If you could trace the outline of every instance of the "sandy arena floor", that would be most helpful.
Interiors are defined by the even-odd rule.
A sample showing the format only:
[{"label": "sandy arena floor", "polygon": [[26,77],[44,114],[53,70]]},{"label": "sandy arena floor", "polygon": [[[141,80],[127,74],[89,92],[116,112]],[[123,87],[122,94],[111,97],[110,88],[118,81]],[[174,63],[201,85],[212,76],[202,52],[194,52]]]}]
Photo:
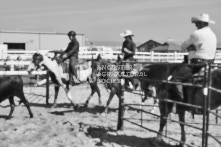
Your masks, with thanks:
[{"label": "sandy arena floor", "polygon": [[[83,84],[78,86],[72,87],[72,94],[74,101],[80,105],[79,110],[75,111],[73,109],[66,98],[63,90],[60,89],[58,101],[59,104],[57,108],[50,108],[45,105],[45,87],[24,87],[26,97],[30,103],[32,111],[34,114],[34,118],[30,119],[26,108],[22,105],[16,107],[12,119],[8,120],[5,119],[10,110],[7,100],[1,103],[1,105],[6,107],[0,107],[0,147],[80,147],[92,147],[96,146],[113,147],[174,147],[177,143],[166,138],[162,141],[155,141],[156,134],[140,128],[125,121],[124,131],[116,131],[118,111],[118,101],[117,97],[114,97],[109,110],[109,114],[105,117],[101,115],[104,109],[108,96],[107,90],[101,85],[100,85],[102,97],[102,105],[98,106],[98,97],[96,93],[93,98],[92,98],[88,108],[84,108],[83,105],[90,93],[90,88],[88,84]],[[191,145],[201,146],[201,138],[202,132],[186,126],[187,141],[186,142]],[[169,121],[165,133],[170,137],[180,139],[180,126],[177,124]],[[156,118],[147,114],[143,114],[143,118],[146,120],[143,124],[143,126],[153,129],[157,131],[159,127],[159,119]],[[125,94],[125,103],[134,103],[139,104],[141,97],[127,92]],[[201,127],[202,116],[195,116],[194,121],[187,113],[186,117],[187,121],[197,127]],[[211,125],[209,129],[212,134],[216,136],[221,140],[221,127],[219,122],[218,125]],[[128,118],[140,119],[141,115],[137,110],[128,109],[124,116]],[[54,94],[53,87],[52,85],[50,88],[50,103],[52,103]],[[209,139],[209,146],[214,147],[219,146],[214,140]],[[215,124],[215,118],[211,116],[211,124]],[[148,100],[145,104],[152,104],[152,100]],[[170,117],[177,120],[178,120],[177,116],[175,115]],[[140,124],[140,120],[131,120]],[[143,108],[149,112],[151,108]]]}]

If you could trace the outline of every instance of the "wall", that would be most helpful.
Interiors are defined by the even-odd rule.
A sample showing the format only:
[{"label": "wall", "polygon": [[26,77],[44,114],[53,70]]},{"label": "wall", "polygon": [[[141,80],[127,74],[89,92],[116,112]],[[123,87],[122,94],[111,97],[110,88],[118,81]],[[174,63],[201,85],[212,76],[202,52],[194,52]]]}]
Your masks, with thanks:
[{"label": "wall", "polygon": [[[9,43],[25,43],[25,50],[58,50],[64,48],[66,48],[69,41],[69,39],[67,35],[63,33],[47,33],[29,32],[6,32],[0,31],[0,44]],[[85,44],[85,39],[83,34],[78,34],[76,37],[80,44],[80,46],[84,46]]]}]

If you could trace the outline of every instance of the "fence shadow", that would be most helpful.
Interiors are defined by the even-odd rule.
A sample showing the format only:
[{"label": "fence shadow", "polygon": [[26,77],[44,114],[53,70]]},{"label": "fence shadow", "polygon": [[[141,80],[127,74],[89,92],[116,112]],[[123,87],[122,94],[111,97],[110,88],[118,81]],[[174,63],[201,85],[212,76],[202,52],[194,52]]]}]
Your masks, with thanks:
[{"label": "fence shadow", "polygon": [[[41,103],[34,103],[30,102],[30,106],[33,107],[39,107],[48,108],[52,108],[53,103],[51,103],[48,105],[44,104],[46,103],[39,104]],[[57,108],[69,108],[74,107],[69,103],[59,103],[58,105],[57,103]]]},{"label": "fence shadow", "polygon": [[[75,111],[80,113],[84,112],[87,112],[92,114],[103,113],[105,109],[105,107],[103,106],[99,106],[97,105],[93,107],[89,107],[81,106]],[[114,112],[118,111],[118,108],[109,108],[108,110],[109,114],[110,112]]]},{"label": "fence shadow", "polygon": [[[7,119],[8,118],[8,114],[4,114],[6,115],[0,115],[0,119]],[[13,117],[13,116],[12,115],[12,117]]]},{"label": "fence shadow", "polygon": [[90,137],[93,138],[98,138],[101,140],[95,144],[98,146],[103,146],[105,142],[106,143],[116,143],[122,146],[126,146],[143,147],[176,147],[176,145],[171,145],[163,141],[156,141],[156,139],[154,138],[142,138],[135,136],[120,135],[115,132],[114,130],[102,127],[94,127],[90,126],[89,129],[88,127],[85,134]]},{"label": "fence shadow", "polygon": [[[64,115],[66,113],[76,112],[83,113],[85,112],[93,114],[102,113],[104,112],[105,107],[103,106],[96,106],[92,108],[85,107],[83,106],[79,106],[77,110],[63,110],[59,111],[61,110],[57,110],[49,113],[52,113],[50,114],[60,115]],[[111,108],[110,107],[109,112],[115,112],[118,110],[116,109]],[[60,108],[64,108],[62,105]],[[72,105],[69,106],[72,107]]]}]

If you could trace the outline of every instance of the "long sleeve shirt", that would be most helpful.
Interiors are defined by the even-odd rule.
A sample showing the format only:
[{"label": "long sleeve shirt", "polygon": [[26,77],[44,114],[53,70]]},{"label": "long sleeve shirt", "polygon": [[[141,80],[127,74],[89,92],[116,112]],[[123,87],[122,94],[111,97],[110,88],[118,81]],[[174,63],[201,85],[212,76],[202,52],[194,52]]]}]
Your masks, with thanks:
[{"label": "long sleeve shirt", "polygon": [[186,50],[190,45],[194,45],[196,46],[196,50],[194,51],[189,51],[189,53],[188,58],[191,59],[195,58],[206,59],[210,60],[215,58],[216,51],[217,47],[217,40],[216,36],[212,30],[211,31],[210,27],[204,27],[204,28],[197,30],[196,30],[191,34],[189,38],[182,43],[181,48],[182,50]]},{"label": "long sleeve shirt", "polygon": [[[127,40],[123,42],[122,49],[122,53],[124,53],[124,60],[125,60],[134,56],[136,48],[136,45],[132,40],[128,41]],[[125,48],[131,51],[133,53],[128,53],[124,51]]]},{"label": "long sleeve shirt", "polygon": [[72,40],[70,43],[69,42],[67,49],[66,47],[65,53],[66,53],[68,58],[69,58],[75,55],[78,55],[79,49],[79,41],[78,43],[77,39]]}]

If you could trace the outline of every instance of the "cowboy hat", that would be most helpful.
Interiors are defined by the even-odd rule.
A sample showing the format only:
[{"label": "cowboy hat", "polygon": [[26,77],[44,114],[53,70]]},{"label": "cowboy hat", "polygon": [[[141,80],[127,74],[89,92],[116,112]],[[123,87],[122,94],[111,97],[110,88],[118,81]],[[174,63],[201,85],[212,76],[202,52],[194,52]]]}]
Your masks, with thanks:
[{"label": "cowboy hat", "polygon": [[120,34],[121,37],[132,36],[134,36],[131,30],[125,30],[124,32]]},{"label": "cowboy hat", "polygon": [[201,14],[195,17],[192,17],[191,21],[192,23],[201,22],[205,22],[213,24],[215,24],[215,21],[211,20],[210,19],[208,14],[202,13],[204,14]]}]

